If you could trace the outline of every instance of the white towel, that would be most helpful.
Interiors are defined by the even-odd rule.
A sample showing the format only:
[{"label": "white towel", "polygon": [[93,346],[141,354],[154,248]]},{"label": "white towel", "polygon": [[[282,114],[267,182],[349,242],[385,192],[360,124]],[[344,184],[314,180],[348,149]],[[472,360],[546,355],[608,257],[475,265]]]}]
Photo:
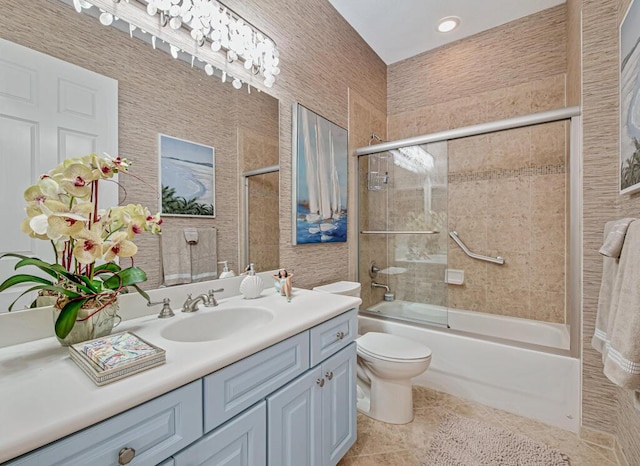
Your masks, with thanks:
[{"label": "white towel", "polygon": [[161,237],[162,265],[164,281],[164,285],[168,286],[189,283],[191,282],[191,258],[189,246],[185,239],[183,230],[172,230],[164,227]]},{"label": "white towel", "polygon": [[[596,333],[593,340],[600,340],[604,364],[604,373],[613,382],[622,387],[636,390],[640,388],[640,288],[639,284],[640,280],[640,221],[633,221],[629,225],[621,254],[609,300],[610,304],[607,316],[605,308],[599,310],[605,311],[601,317],[596,323]],[[602,304],[606,305],[607,298],[606,289]],[[609,281],[610,277],[603,274],[603,281]],[[615,267],[610,267],[606,272],[610,274]],[[614,226],[609,225],[609,232]]]},{"label": "white towel", "polygon": [[602,255],[614,258],[619,258],[621,253],[628,227],[635,218],[625,218],[612,222],[609,221],[607,225],[611,224],[608,232],[605,236],[603,245],[598,252]]},{"label": "white towel", "polygon": [[197,282],[201,281],[210,280],[217,278],[217,230],[214,228],[198,228],[196,236],[197,240],[197,244],[191,244],[191,278],[193,282]]},{"label": "white towel", "polygon": [[[618,256],[613,257],[606,254],[603,258],[603,264],[601,284],[598,301],[595,330],[592,339],[592,346],[598,351],[602,353],[605,351],[605,346],[608,340],[607,333],[613,291],[619,263]],[[606,223],[604,229],[604,238],[605,242],[619,221],[611,221]]]}]

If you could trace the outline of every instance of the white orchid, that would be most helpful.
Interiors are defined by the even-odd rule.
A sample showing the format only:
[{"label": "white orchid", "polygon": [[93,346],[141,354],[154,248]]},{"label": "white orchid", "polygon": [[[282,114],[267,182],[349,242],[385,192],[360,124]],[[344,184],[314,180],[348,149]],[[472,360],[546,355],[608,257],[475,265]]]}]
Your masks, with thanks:
[{"label": "white orchid", "polygon": [[[124,287],[135,286],[146,279],[146,274],[141,269],[132,266],[124,269],[112,262],[118,257],[123,258],[132,257],[138,250],[132,240],[145,231],[154,234],[160,233],[162,220],[158,214],[153,215],[142,205],[115,206],[105,210],[96,210],[99,180],[111,179],[118,172],[127,172],[130,162],[119,157],[100,157],[94,153],[80,158],[67,159],[48,173],[41,176],[36,184],[27,188],[23,195],[26,205],[27,217],[21,222],[20,229],[30,237],[49,241],[53,244],[57,260],[56,264],[49,264],[38,259],[10,253],[5,255],[19,258],[16,269],[31,264],[51,276],[53,281],[34,275],[19,274],[9,278],[0,285],[0,292],[15,285],[31,282],[38,284],[26,291],[48,289],[67,297],[56,323],[56,335],[64,339],[74,326],[78,310],[88,301],[107,294],[119,293]],[[100,265],[95,265],[99,259],[107,263]],[[149,299],[144,292],[138,288],[139,292]]]}]

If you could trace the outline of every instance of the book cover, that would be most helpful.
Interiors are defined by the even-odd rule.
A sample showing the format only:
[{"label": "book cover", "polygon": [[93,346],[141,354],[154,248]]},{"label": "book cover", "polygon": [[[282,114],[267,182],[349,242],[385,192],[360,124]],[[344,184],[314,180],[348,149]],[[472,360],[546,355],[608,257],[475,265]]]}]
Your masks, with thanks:
[{"label": "book cover", "polygon": [[103,385],[167,362],[164,350],[152,344],[129,332],[120,333],[76,344],[69,347],[70,357],[98,386]]},{"label": "book cover", "polygon": [[84,355],[94,363],[104,370],[109,370],[124,366],[140,360],[151,357],[158,353],[158,348],[151,345],[138,337],[134,334],[127,332],[112,335],[76,344],[73,348]]}]

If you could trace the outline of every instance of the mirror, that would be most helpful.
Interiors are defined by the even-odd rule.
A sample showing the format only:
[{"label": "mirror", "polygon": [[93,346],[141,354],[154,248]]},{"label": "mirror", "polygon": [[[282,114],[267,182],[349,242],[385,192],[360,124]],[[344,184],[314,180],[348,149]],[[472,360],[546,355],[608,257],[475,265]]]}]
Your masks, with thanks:
[{"label": "mirror", "polygon": [[[217,261],[228,261],[230,268],[238,272],[250,261],[255,263],[258,270],[268,269],[251,256],[253,247],[245,243],[243,230],[245,195],[240,186],[243,172],[278,164],[279,116],[278,100],[267,94],[244,86],[239,90],[234,89],[229,81],[222,83],[220,76],[208,76],[204,71],[191,68],[189,63],[178,60],[146,43],[112,27],[103,27],[96,19],[84,14],[77,14],[72,7],[62,2],[40,0],[33,3],[13,2],[9,14],[0,16],[0,38],[13,42],[90,71],[116,80],[118,88],[117,122],[109,121],[118,128],[117,145],[118,154],[135,162],[128,175],[121,175],[119,181],[120,203],[141,203],[154,212],[160,210],[158,147],[158,135],[162,134],[215,148],[215,218],[165,217],[163,229],[171,229],[215,227],[217,231]],[[134,263],[148,273],[145,289],[156,288],[162,284],[159,237],[142,234],[136,241],[138,248]],[[277,172],[270,181],[269,204],[275,208],[275,223],[268,226],[270,238],[278,245],[278,185]],[[18,219],[23,217],[22,188],[11,192],[13,197],[2,199],[2,212],[13,212],[18,205]],[[36,166],[34,177],[55,167],[59,154],[53,154],[55,163]],[[25,35],[24,24],[38,24],[35,30]],[[0,70],[0,90],[4,90],[2,80],[4,75]],[[59,123],[57,132],[64,131],[64,123]],[[41,152],[50,151],[50,147],[41,145]],[[3,152],[4,161],[13,155]],[[254,209],[249,209],[247,215],[251,216]],[[6,308],[0,300],[0,310]],[[218,275],[223,266],[217,265]],[[53,35],[43,31],[57,31]],[[16,235],[23,235],[16,227]]]}]

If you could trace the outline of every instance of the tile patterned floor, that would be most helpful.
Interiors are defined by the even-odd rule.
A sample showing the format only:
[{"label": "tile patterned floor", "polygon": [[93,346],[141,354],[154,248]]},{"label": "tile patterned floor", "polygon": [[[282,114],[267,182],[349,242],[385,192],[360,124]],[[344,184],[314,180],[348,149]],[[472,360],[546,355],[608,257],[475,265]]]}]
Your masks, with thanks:
[{"label": "tile patterned floor", "polygon": [[618,466],[613,450],[581,440],[576,434],[529,419],[422,387],[414,387],[414,401],[415,417],[412,423],[404,425],[392,425],[375,421],[358,413],[358,440],[337,466],[422,466],[432,438],[439,424],[448,413],[454,413],[467,417],[483,421],[494,426],[510,430],[560,450],[570,457],[572,466]]}]

